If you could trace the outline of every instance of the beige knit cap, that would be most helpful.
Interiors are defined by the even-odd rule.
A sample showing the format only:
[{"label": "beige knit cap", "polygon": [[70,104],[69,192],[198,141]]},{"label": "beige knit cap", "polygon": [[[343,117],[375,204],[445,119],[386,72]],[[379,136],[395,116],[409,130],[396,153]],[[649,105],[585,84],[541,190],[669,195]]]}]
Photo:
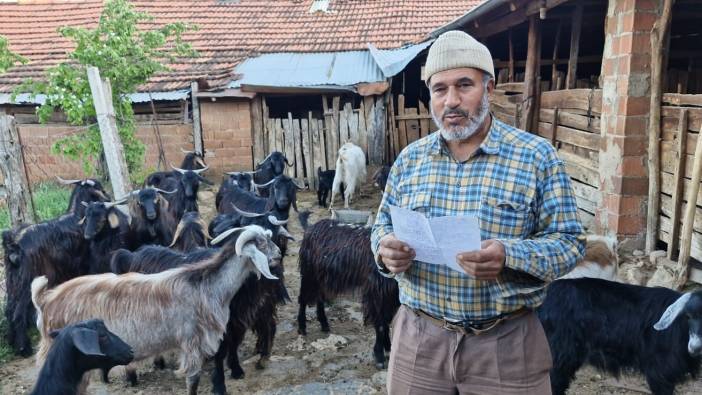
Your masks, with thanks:
[{"label": "beige knit cap", "polygon": [[429,49],[424,71],[424,80],[428,85],[430,77],[439,72],[452,69],[468,67],[483,70],[495,78],[494,71],[493,60],[488,48],[468,34],[462,31],[455,30],[442,33]]}]

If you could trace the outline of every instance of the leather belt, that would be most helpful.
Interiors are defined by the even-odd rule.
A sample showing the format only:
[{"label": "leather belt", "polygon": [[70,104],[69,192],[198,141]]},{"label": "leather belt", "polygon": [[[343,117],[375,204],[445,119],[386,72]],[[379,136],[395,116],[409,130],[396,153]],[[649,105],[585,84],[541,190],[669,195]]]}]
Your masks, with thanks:
[{"label": "leather belt", "polygon": [[490,331],[506,320],[517,318],[532,310],[523,307],[513,312],[504,314],[488,319],[475,321],[453,322],[443,319],[437,318],[419,309],[414,309],[407,307],[416,315],[426,319],[434,325],[450,331],[461,333],[467,335],[471,334],[476,335],[480,335]]}]

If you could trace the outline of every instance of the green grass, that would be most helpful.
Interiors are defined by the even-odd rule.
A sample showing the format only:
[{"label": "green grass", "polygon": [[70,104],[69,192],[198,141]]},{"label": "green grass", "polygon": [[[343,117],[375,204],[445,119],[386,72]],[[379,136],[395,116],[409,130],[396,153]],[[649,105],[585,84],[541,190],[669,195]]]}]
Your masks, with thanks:
[{"label": "green grass", "polygon": [[[32,187],[33,201],[38,221],[42,221],[58,217],[65,212],[68,206],[68,201],[71,193],[71,189],[63,186],[60,186],[52,182],[45,182],[36,184]],[[10,227],[10,221],[9,214],[6,204],[0,207],[0,231]]]},{"label": "green grass", "polygon": [[[6,319],[4,313],[0,318],[0,336],[2,336],[0,339],[0,365],[12,359],[14,355],[13,356],[13,351],[10,345],[6,343],[6,336],[8,329],[8,323]],[[5,301],[0,304],[1,311],[4,312],[5,308]]]}]

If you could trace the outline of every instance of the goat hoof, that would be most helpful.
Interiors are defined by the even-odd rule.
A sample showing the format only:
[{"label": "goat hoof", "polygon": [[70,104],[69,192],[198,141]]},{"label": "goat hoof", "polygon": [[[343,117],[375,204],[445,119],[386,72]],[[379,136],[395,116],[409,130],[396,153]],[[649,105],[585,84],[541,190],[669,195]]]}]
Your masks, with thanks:
[{"label": "goat hoof", "polygon": [[382,370],[385,369],[385,363],[383,362],[377,362],[376,360],[375,365],[375,366],[378,370]]},{"label": "goat hoof", "polygon": [[136,371],[133,371],[131,370],[126,372],[127,379],[132,387],[137,386],[138,382],[137,378],[137,374]]},{"label": "goat hoof", "polygon": [[157,369],[161,370],[165,369],[165,360],[162,356],[154,359],[154,367]]},{"label": "goat hoof", "polygon": [[230,376],[231,378],[236,380],[240,380],[245,378],[245,373],[243,370],[237,371],[239,372],[232,371]]},{"label": "goat hoof", "polygon": [[322,332],[328,333],[330,332],[330,328],[327,324],[327,326],[322,326],[321,329]]},{"label": "goat hoof", "polygon": [[260,359],[256,364],[255,366],[257,370],[262,370],[266,368],[268,364],[268,359]]}]

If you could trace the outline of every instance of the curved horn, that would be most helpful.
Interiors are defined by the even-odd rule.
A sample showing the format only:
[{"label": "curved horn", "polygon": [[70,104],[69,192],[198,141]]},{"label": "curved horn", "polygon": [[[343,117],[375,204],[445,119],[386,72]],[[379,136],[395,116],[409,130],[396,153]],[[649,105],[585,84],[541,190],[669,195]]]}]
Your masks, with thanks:
[{"label": "curved horn", "polygon": [[79,179],[75,180],[66,180],[58,176],[56,176],[57,180],[62,184],[65,185],[69,185],[76,184],[81,182],[83,181]]},{"label": "curved horn", "polygon": [[288,157],[285,157],[285,161],[287,165],[291,167],[294,166],[294,163],[291,164],[287,158]]},{"label": "curved horn", "polygon": [[275,178],[264,184],[259,184],[253,183],[253,185],[257,188],[267,187],[268,186],[276,181],[276,178]]},{"label": "curved horn", "polygon": [[181,146],[180,149],[183,154],[186,154],[195,153],[195,151],[190,151],[184,150]]},{"label": "curved horn", "polygon": [[83,205],[85,207],[89,207],[89,203],[85,202],[86,201],[81,201],[81,205]]},{"label": "curved horn", "polygon": [[287,224],[288,222],[288,220],[281,220],[277,219],[274,215],[270,215],[267,217],[270,223],[277,226],[281,226]]},{"label": "curved horn", "polygon": [[235,172],[226,172],[223,174],[232,176],[240,174],[243,172],[239,172],[233,171]]},{"label": "curved horn", "polygon": [[296,187],[300,190],[302,190],[306,188],[303,183],[303,186],[299,186],[301,185],[297,183],[296,180],[291,178],[291,180]]},{"label": "curved horn", "polygon": [[137,189],[130,192],[125,196],[117,200],[120,201],[130,199],[136,196],[140,193],[141,189]]},{"label": "curved horn", "polygon": [[204,168],[195,170],[190,170],[193,172],[199,175],[201,173],[209,169],[209,166],[205,166]]},{"label": "curved horn", "polygon": [[232,207],[236,210],[235,211],[244,217],[250,218],[254,218],[266,215],[266,213],[260,213],[262,214],[257,213],[253,213],[244,211],[235,206],[234,203],[231,203]]},{"label": "curved horn", "polygon": [[87,179],[83,182],[86,184],[91,185],[89,186],[94,187],[95,185],[95,181],[94,181],[90,179]]},{"label": "curved horn", "polygon": [[185,174],[186,170],[175,167],[172,163],[170,166],[174,169],[172,170],[174,170],[180,173],[181,174]]},{"label": "curved horn", "polygon": [[179,189],[175,189],[171,191],[166,191],[156,187],[151,187],[155,190],[160,193],[168,194],[172,194],[177,192],[178,190]]},{"label": "curved horn", "polygon": [[117,201],[111,202],[105,202],[104,204],[106,209],[107,207],[108,209],[117,205],[119,205],[123,204],[127,201],[128,197],[126,197],[122,199]]},{"label": "curved horn", "polygon": [[223,232],[211,241],[210,244],[215,245],[217,244],[234,232],[243,229],[245,229],[241,227],[236,227],[238,228],[232,228],[227,230]]},{"label": "curved horn", "polygon": [[296,239],[282,226],[280,226],[278,230],[278,233],[283,236],[292,241],[296,241]]},{"label": "curved horn", "polygon": [[267,157],[258,163],[257,164],[257,165],[261,165],[262,164],[268,160],[272,154],[271,152]]},{"label": "curved horn", "polygon": [[237,238],[235,246],[235,250],[237,255],[241,255],[243,247],[249,242],[256,239],[260,235],[264,235],[263,229],[258,226],[254,225],[249,225],[251,226],[246,226],[244,232]]}]

